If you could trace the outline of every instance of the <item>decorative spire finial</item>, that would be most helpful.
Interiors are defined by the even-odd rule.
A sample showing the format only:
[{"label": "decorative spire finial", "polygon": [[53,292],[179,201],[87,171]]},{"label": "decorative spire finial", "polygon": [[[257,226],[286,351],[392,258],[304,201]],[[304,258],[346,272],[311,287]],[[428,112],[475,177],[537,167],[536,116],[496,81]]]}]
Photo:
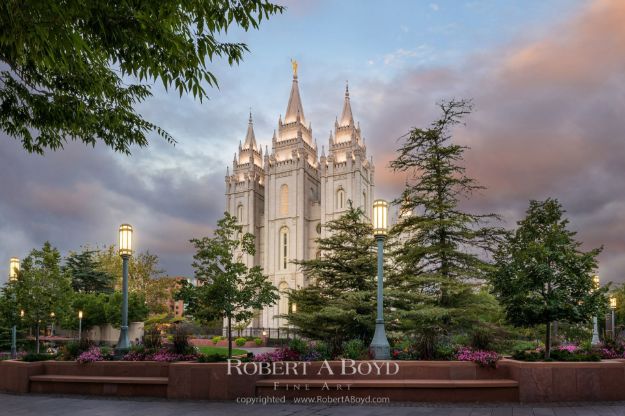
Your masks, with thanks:
[{"label": "decorative spire finial", "polygon": [[348,80],[346,80],[346,86],[345,95],[348,99],[349,97],[349,91]]},{"label": "decorative spire finial", "polygon": [[291,59],[292,68],[293,72],[293,77],[296,78],[297,78],[297,74],[298,64],[296,60]]}]

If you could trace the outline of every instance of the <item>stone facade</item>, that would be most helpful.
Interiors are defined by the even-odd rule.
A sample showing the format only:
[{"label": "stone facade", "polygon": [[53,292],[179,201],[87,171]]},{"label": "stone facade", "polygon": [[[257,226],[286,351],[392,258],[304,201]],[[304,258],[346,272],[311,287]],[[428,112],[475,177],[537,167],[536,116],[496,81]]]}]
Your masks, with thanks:
[{"label": "stone facade", "polygon": [[229,168],[226,177],[226,210],[238,218],[244,229],[256,236],[257,253],[245,259],[248,266],[259,265],[271,281],[281,292],[281,299],[277,304],[262,311],[251,325],[255,327],[276,328],[285,327],[286,321],[277,316],[288,313],[290,307],[287,294],[289,290],[308,286],[310,281],[292,260],[312,259],[319,255],[316,239],[324,235],[326,222],[339,217],[347,209],[349,200],[357,207],[362,207],[367,217],[370,216],[374,187],[374,167],[371,159],[367,159],[366,146],[359,124],[355,123],[351,107],[349,91],[346,87],[341,117],[336,119],[328,140],[327,156],[323,145],[320,154],[310,123],[305,117],[295,67],[290,95],[284,120],[281,115],[271,141],[271,152],[267,146],[264,153],[256,140],[251,113],[245,139],[234,156],[231,172]]}]

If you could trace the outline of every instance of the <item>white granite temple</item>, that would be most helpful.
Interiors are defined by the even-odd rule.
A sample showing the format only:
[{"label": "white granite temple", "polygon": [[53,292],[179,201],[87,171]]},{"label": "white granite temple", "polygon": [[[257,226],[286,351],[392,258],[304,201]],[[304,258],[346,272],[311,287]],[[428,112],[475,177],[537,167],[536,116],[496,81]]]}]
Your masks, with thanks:
[{"label": "white granite temple", "polygon": [[248,266],[260,265],[268,277],[281,292],[281,299],[277,304],[266,309],[251,323],[251,327],[279,328],[287,324],[279,315],[289,313],[287,290],[308,286],[309,280],[292,260],[311,259],[320,255],[315,240],[325,232],[323,226],[326,222],[338,217],[347,209],[349,199],[356,206],[362,207],[366,215],[370,216],[374,187],[374,167],[372,161],[367,159],[366,148],[359,124],[354,121],[348,87],[346,87],[341,116],[335,120],[327,144],[327,156],[323,145],[320,155],[310,122],[305,115],[299,90],[297,71],[297,63],[293,62],[293,79],[285,117],[280,116],[271,141],[271,152],[266,147],[265,154],[256,140],[251,113],[244,142],[235,154],[232,169],[226,176],[226,210],[238,218],[245,231],[256,235],[257,254],[246,259]]}]

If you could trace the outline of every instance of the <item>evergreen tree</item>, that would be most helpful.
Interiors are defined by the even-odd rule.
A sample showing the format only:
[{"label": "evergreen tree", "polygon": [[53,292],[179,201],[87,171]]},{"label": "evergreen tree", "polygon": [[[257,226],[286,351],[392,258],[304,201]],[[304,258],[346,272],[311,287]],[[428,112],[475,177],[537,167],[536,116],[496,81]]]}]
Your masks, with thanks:
[{"label": "evergreen tree", "polygon": [[443,115],[427,128],[414,128],[406,135],[398,156],[390,165],[395,172],[407,172],[408,178],[402,196],[394,202],[400,206],[400,217],[390,234],[389,249],[394,262],[388,277],[389,293],[387,297],[394,310],[390,326],[407,330],[416,329],[427,337],[433,337],[451,325],[461,324],[474,317],[475,285],[480,283],[491,269],[489,259],[501,238],[504,230],[487,225],[490,221],[499,219],[496,214],[476,214],[463,211],[460,206],[461,201],[470,197],[473,192],[483,189],[475,180],[467,176],[462,165],[463,155],[467,147],[452,143],[453,130],[471,110],[471,102],[464,100],[453,100],[439,104]]},{"label": "evergreen tree", "polygon": [[241,258],[245,255],[255,255],[255,236],[250,233],[243,234],[243,229],[235,217],[226,212],[225,217],[220,220],[212,238],[207,237],[191,240],[196,249],[193,265],[198,283],[195,287],[185,283],[176,296],[186,302],[189,314],[203,322],[209,322],[219,319],[227,320],[228,344],[228,356],[231,357],[232,337],[232,323],[251,320],[256,311],[273,304],[278,300],[277,290],[263,274],[260,266],[247,267]]},{"label": "evergreen tree", "polygon": [[580,250],[581,243],[575,240],[576,233],[567,229],[568,219],[562,217],[564,212],[559,202],[553,198],[542,201],[531,201],[525,218],[518,222],[518,227],[514,234],[509,236],[496,255],[496,268],[491,277],[493,291],[505,309],[507,321],[518,327],[529,327],[540,324],[546,325],[545,346],[545,358],[549,357],[551,342],[551,321],[567,321],[571,323],[586,322],[605,308],[606,300],[604,294],[606,290],[594,287],[593,274],[597,268],[596,256],[600,253],[601,248],[595,249],[585,252]]},{"label": "evergreen tree", "polygon": [[80,253],[72,253],[66,258],[66,262],[64,268],[71,276],[73,289],[77,292],[86,293],[100,293],[104,292],[109,293],[113,291],[115,277],[107,272],[100,270],[100,266],[98,262],[94,257],[95,251],[89,250],[84,250]]},{"label": "evergreen tree", "polygon": [[376,264],[375,243],[370,222],[365,218],[361,208],[354,208],[350,200],[348,209],[341,217],[325,224],[329,235],[316,241],[322,256],[316,259],[297,261],[305,274],[313,283],[308,287],[292,291],[290,295],[290,301],[297,304],[297,310],[287,316],[288,321],[297,327],[303,336],[314,339],[321,339],[330,343],[335,353],[339,351],[344,341],[356,338],[367,340],[371,338],[374,330],[376,299]]}]

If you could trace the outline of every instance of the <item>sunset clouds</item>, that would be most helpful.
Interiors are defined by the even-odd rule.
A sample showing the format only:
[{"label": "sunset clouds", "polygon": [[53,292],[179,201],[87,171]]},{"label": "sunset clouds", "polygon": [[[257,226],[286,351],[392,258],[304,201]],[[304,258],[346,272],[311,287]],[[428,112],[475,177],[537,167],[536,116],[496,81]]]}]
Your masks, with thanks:
[{"label": "sunset clouds", "polygon": [[[290,57],[301,60],[300,84],[304,107],[319,144],[323,144],[340,108],[345,78],[349,78],[353,109],[376,165],[376,192],[379,197],[395,198],[406,178],[386,168],[399,144],[397,139],[415,126],[424,127],[438,116],[436,102],[451,97],[473,98],[476,110],[456,132],[457,141],[472,148],[466,153],[467,172],[488,188],[466,204],[472,211],[501,213],[508,228],[521,218],[530,199],[560,198],[586,249],[605,244],[600,264],[601,279],[625,282],[625,80],[625,0],[598,0],[590,2],[553,2],[549,12],[530,11],[518,18],[519,11],[479,9],[481,2],[436,2],[436,11],[426,2],[415,18],[422,19],[419,25],[404,20],[406,10],[384,10],[375,34],[365,26],[375,3],[362,7],[369,14],[331,23],[340,6],[333,2],[306,3],[267,26],[265,31],[243,35],[253,51],[240,68],[216,68],[222,85],[205,104],[155,90],[155,97],[147,102],[141,112],[173,133],[180,143],[175,147],[156,142],[150,149],[137,149],[130,159],[101,148],[70,144],[64,151],[42,157],[25,154],[14,140],[0,136],[0,261],[15,255],[23,257],[27,250],[50,240],[65,252],[85,244],[113,244],[118,224],[133,223],[141,249],[159,254],[169,274],[189,274],[192,252],[188,239],[209,234],[224,208],[224,174],[240,139],[244,137],[249,106],[253,108],[257,138],[262,145],[271,144],[271,134],[288,98]],[[323,22],[324,32],[308,32],[304,22]],[[487,19],[488,13],[510,20],[507,25]],[[533,7],[547,7],[543,2],[529,3]],[[473,16],[484,16],[484,21],[476,21]]]}]

